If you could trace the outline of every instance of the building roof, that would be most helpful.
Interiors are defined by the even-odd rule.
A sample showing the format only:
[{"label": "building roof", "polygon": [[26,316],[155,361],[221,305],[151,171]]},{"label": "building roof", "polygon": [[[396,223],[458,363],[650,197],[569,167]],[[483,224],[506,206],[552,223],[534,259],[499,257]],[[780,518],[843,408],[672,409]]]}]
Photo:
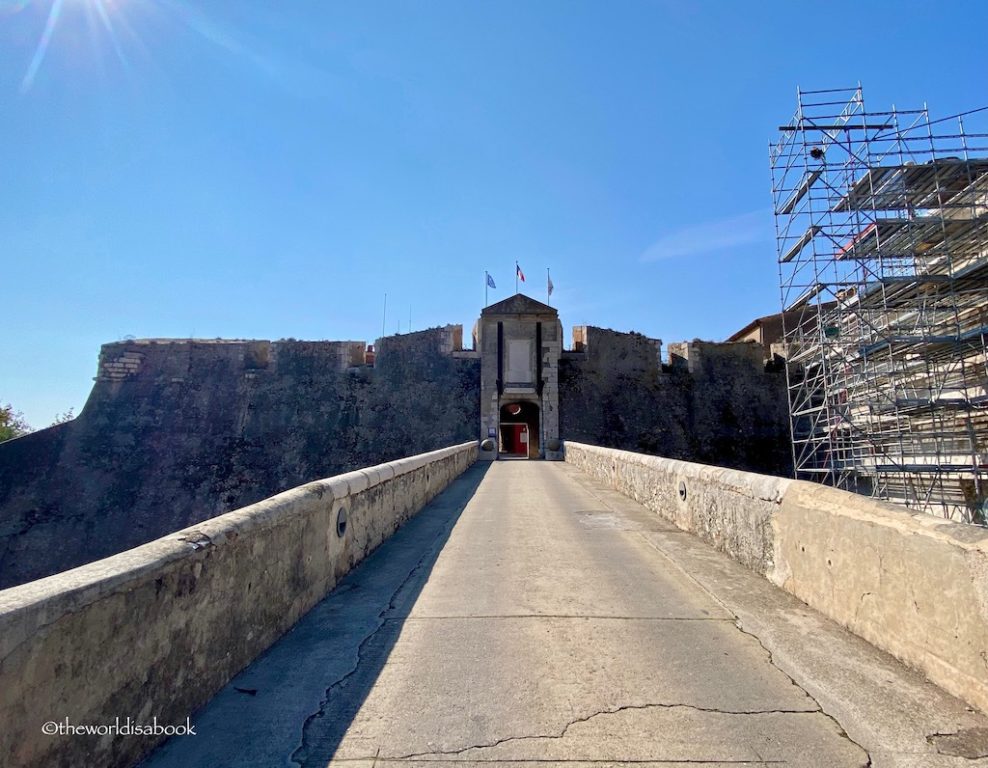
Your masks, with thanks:
[{"label": "building roof", "polygon": [[557,309],[519,293],[484,308],[481,313],[482,316],[498,314],[548,314],[557,315]]},{"label": "building roof", "polygon": [[741,329],[734,333],[725,340],[728,342],[733,342],[739,340],[757,327],[773,322],[780,322],[782,318],[782,314],[775,314],[761,317],[753,320]]},{"label": "building roof", "polygon": [[[813,313],[803,309],[795,309],[780,313],[760,317],[753,320],[741,329],[729,336],[725,341],[730,342],[738,341],[757,327],[770,327],[778,337],[767,340],[773,342],[782,340],[782,324],[784,320],[787,324],[791,321],[795,323],[801,322],[807,315]],[[823,303],[813,311],[828,311],[836,305],[836,301]]]}]

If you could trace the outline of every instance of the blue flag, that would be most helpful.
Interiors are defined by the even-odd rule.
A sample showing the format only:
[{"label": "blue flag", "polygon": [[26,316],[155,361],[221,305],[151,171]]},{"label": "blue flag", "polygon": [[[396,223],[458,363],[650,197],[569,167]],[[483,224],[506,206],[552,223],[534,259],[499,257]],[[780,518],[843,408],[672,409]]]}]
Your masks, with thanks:
[{"label": "blue flag", "polygon": [[488,272],[487,275],[487,285],[491,288],[495,288],[496,290],[496,285],[493,278],[492,277]]}]

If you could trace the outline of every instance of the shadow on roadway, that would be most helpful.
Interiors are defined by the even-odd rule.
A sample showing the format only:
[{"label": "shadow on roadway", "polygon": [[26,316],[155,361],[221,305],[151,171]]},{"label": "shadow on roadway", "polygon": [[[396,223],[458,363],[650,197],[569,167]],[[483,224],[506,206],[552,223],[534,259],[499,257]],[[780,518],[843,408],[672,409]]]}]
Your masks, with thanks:
[{"label": "shadow on roadway", "polygon": [[292,765],[325,766],[332,758],[382,670],[425,583],[456,522],[491,465],[478,461],[339,582],[336,588],[269,649],[230,682],[192,718],[198,736],[169,739],[141,764],[145,768],[176,768]]}]

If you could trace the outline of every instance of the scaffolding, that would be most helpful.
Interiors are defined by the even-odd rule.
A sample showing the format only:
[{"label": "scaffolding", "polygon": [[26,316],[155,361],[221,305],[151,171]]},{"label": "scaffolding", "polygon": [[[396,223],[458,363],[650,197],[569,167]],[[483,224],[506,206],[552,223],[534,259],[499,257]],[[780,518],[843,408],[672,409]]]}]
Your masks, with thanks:
[{"label": "scaffolding", "polygon": [[988,117],[988,107],[933,121],[926,109],[868,112],[859,87],[797,92],[797,110],[770,150],[795,475],[957,520],[985,524],[988,513],[988,191],[988,133],[965,131],[964,118],[970,123]]}]

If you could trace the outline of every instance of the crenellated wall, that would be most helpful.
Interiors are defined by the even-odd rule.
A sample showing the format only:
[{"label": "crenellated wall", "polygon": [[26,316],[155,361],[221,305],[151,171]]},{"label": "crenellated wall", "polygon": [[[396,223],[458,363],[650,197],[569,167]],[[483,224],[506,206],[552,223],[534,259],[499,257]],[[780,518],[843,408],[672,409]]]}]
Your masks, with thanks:
[{"label": "crenellated wall", "polygon": [[[56,766],[131,766],[164,737],[116,738],[80,735],[56,738],[41,732],[44,722],[69,720],[72,725],[110,724],[126,715],[141,723],[179,724],[270,645],[331,590],[339,579],[477,460],[477,445],[472,442],[313,482],[103,560],[0,593],[0,765],[26,768]],[[346,526],[340,531],[341,511],[345,513]]]},{"label": "crenellated wall", "polygon": [[693,461],[781,475],[790,475],[791,465],[785,374],[765,366],[760,345],[749,343],[686,342],[669,344],[669,362],[661,364],[661,341],[633,333],[622,333],[590,326],[574,328],[574,351],[564,353],[560,365],[560,435],[565,439]]}]

